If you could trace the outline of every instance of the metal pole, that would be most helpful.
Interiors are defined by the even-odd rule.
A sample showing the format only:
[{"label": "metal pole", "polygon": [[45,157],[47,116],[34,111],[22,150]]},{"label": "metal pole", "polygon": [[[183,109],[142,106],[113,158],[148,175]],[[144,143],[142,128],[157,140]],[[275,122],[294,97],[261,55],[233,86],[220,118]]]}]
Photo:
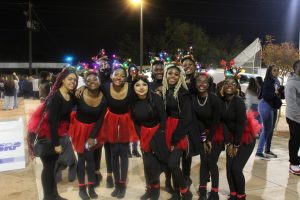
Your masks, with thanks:
[{"label": "metal pole", "polygon": [[140,3],[140,71],[144,70],[143,69],[143,1],[141,0]]},{"label": "metal pole", "polygon": [[29,14],[28,12],[29,18],[27,24],[29,35],[29,75],[32,75],[32,27],[33,29],[32,24],[32,12],[31,8],[32,8],[31,0],[29,0]]}]

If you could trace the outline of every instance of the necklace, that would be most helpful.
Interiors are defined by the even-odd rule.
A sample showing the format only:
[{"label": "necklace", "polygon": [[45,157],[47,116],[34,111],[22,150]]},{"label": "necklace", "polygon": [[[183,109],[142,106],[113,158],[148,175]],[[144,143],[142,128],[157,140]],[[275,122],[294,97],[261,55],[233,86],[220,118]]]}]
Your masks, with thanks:
[{"label": "necklace", "polygon": [[202,103],[204,104],[201,104],[198,97],[197,98],[197,99],[199,106],[203,107],[206,103],[208,98],[208,94],[205,98],[204,102]]}]

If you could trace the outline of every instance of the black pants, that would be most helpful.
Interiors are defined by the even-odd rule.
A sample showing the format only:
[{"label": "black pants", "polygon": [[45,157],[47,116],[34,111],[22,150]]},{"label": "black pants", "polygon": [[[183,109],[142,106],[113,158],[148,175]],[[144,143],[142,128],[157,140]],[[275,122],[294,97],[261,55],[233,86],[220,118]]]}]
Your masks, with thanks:
[{"label": "black pants", "polygon": [[220,154],[224,148],[224,145],[222,144],[218,144],[212,143],[212,147],[211,152],[210,154],[205,153],[203,144],[201,144],[200,159],[201,159],[200,170],[199,175],[200,173],[200,186],[207,186],[207,180],[208,182],[209,173],[211,176],[212,188],[213,188],[217,189],[219,186],[219,172],[217,163],[219,158]]},{"label": "black pants", "polygon": [[289,126],[290,133],[289,146],[289,160],[291,165],[298,165],[300,164],[298,156],[298,152],[300,147],[300,123],[298,123],[288,118],[286,118],[287,122]]},{"label": "black pants", "polygon": [[183,153],[182,162],[182,171],[185,178],[189,178],[190,177],[191,167],[192,161],[192,157],[188,156],[186,156],[186,152]]},{"label": "black pants", "polygon": [[87,172],[89,185],[90,184],[94,184],[95,182],[95,164],[94,155],[94,151],[90,151],[84,150],[86,151],[82,153],[78,153],[77,173],[79,184],[85,184],[85,172]]},{"label": "black pants", "polygon": [[241,195],[245,194],[245,180],[243,172],[243,169],[247,162],[255,146],[255,139],[252,144],[246,145],[241,145],[238,150],[237,155],[233,158],[226,155],[226,166],[227,178],[230,190],[230,192],[235,192],[239,195]]},{"label": "black pants", "polygon": [[114,176],[115,183],[118,184],[120,183],[125,184],[127,179],[128,169],[128,150],[129,146],[128,143],[117,143],[113,144],[110,144],[111,156],[112,171]]},{"label": "black pants", "polygon": [[102,152],[102,146],[98,148],[96,148],[93,152],[94,156],[95,170],[95,171],[99,171],[100,169],[101,162]]},{"label": "black pants", "polygon": [[162,171],[161,165],[159,160],[150,152],[143,152],[142,157],[143,155],[144,172],[147,186],[156,185],[160,183],[160,182],[159,178]]},{"label": "black pants", "polygon": [[105,143],[104,145],[105,153],[105,157],[107,169],[107,173],[112,173],[112,168],[111,153],[111,148],[109,143]]},{"label": "black pants", "polygon": [[174,179],[174,188],[177,189],[183,189],[187,188],[187,185],[183,174],[181,169],[180,168],[180,162],[181,158],[183,155],[184,151],[179,149],[174,149],[171,153],[168,162],[168,166],[171,171],[173,179]]},{"label": "black pants", "polygon": [[41,179],[43,190],[45,200],[47,198],[53,198],[58,195],[57,186],[57,184],[54,177],[55,176],[54,173],[55,164],[58,159],[58,154],[57,154],[50,156],[40,157],[41,161],[42,161],[43,167],[41,175]]}]

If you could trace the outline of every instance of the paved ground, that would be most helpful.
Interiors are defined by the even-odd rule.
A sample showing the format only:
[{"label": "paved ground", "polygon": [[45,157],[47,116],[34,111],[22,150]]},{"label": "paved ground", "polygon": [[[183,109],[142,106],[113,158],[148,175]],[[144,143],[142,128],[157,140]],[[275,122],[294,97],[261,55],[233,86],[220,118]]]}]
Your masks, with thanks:
[{"label": "paved ground", "polygon": [[[247,199],[252,200],[296,200],[300,199],[300,177],[293,175],[288,172],[288,153],[287,149],[288,139],[288,128],[286,124],[283,111],[277,127],[277,131],[274,136],[272,146],[274,151],[279,157],[270,161],[264,161],[255,158],[253,153],[244,170],[246,182]],[[1,187],[0,199],[37,199],[42,196],[40,179],[40,175],[42,167],[39,158],[35,162],[27,161],[27,167],[23,170],[4,172],[0,173],[0,189]],[[137,158],[130,158],[128,187],[126,195],[124,199],[134,200],[139,198],[144,193],[144,186],[143,167],[141,159]],[[20,100],[20,105],[17,110],[9,111],[0,111],[0,120],[15,119],[21,117],[26,121],[26,115],[32,111],[38,104],[38,101],[28,100]],[[59,190],[61,195],[69,199],[75,200],[79,199],[78,194],[77,182],[68,183],[66,171],[63,175],[63,180],[59,185]],[[225,162],[225,156],[222,152],[219,162],[220,174],[220,199],[226,199],[228,192],[228,188],[226,179]],[[194,156],[192,166],[192,177],[193,181],[192,190],[195,199],[197,199],[196,192],[198,183],[200,158]],[[111,189],[106,189],[103,181],[100,187],[96,189],[100,199],[114,199],[110,197]],[[164,200],[169,198],[169,194],[163,191],[164,185],[164,175],[161,176],[162,191],[160,199]],[[106,177],[106,168],[104,160],[102,158],[101,171],[104,177]],[[1,107],[3,102],[0,102]]]}]

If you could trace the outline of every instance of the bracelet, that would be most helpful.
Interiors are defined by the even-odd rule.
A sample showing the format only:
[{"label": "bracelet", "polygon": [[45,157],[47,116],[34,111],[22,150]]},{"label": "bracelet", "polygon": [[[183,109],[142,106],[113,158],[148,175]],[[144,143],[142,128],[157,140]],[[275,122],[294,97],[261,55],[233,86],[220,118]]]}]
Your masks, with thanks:
[{"label": "bracelet", "polygon": [[234,148],[239,148],[241,146],[239,145],[234,145]]}]

